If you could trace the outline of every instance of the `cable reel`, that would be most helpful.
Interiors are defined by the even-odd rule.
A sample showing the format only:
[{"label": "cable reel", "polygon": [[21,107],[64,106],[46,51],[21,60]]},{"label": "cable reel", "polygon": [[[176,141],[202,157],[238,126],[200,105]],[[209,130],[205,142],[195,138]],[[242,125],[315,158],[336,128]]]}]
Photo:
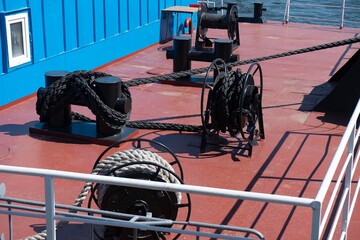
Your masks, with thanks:
[{"label": "cable reel", "polygon": [[[228,132],[230,136],[236,138],[240,135],[247,143],[245,149],[249,151],[249,156],[252,156],[252,147],[257,145],[257,140],[265,138],[262,113],[262,105],[263,79],[261,67],[259,63],[253,63],[245,74],[239,69],[232,71],[228,70],[225,63],[222,59],[217,59],[212,62],[207,71],[203,82],[201,98],[201,117],[203,128],[203,134],[201,148],[204,150],[208,136],[219,136],[220,133]],[[207,82],[209,73],[214,70],[215,81],[211,87]],[[206,106],[205,105],[205,88],[209,88]]]},{"label": "cable reel", "polygon": [[[120,177],[178,184],[183,184],[183,173],[181,165],[178,159],[173,152],[164,145],[151,140],[141,139],[128,139],[114,144],[110,146],[99,156],[94,165],[92,173],[102,175]],[[102,184],[93,184],[88,206],[90,209],[93,200],[99,209],[114,212],[140,216],[144,216],[144,220],[150,221],[147,217],[166,219],[175,221],[181,208],[186,212],[180,214],[186,218],[185,222],[189,221],[191,209],[191,201],[188,193],[184,200],[180,192],[163,191]],[[100,230],[95,230],[95,233],[99,239],[144,239],[148,240],[159,239],[165,239],[165,235],[170,235],[166,232],[158,232],[147,230],[125,228],[106,226],[100,234]],[[160,147],[165,152],[169,153],[175,159],[169,163],[156,153],[148,150],[140,145],[145,142]],[[117,152],[103,159],[102,158],[109,150],[126,142],[133,142],[137,147],[124,151]],[[180,177],[176,174],[174,168],[179,171]],[[172,238],[177,239],[181,234],[177,235]],[[185,229],[186,225],[182,224],[182,229]],[[165,227],[172,227],[167,224]]]},{"label": "cable reel", "polygon": [[229,39],[233,40],[233,46],[235,50],[240,44],[240,40],[238,23],[237,18],[238,20],[238,9],[236,5],[237,4],[229,3],[228,2],[226,14],[220,14],[208,13],[209,9],[206,3],[202,3],[199,9],[198,14],[198,22],[196,35],[195,46],[195,50],[201,50],[206,47],[212,47],[213,43],[207,35],[208,29],[223,29],[227,30],[227,34]]}]

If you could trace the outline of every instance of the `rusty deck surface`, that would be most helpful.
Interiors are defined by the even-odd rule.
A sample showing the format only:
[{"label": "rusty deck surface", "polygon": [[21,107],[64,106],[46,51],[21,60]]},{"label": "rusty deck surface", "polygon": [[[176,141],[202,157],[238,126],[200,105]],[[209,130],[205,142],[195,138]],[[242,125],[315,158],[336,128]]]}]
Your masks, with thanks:
[{"label": "rusty deck surface", "polygon": [[[264,78],[263,109],[266,138],[255,147],[251,158],[244,156],[238,151],[231,149],[220,151],[210,150],[201,154],[199,146],[201,135],[193,133],[167,131],[139,130],[136,136],[161,142],[174,151],[179,158],[184,170],[184,179],[186,184],[304,197],[314,197],[340,140],[349,116],[341,113],[302,111],[300,107],[314,105],[316,97],[307,98],[315,87],[325,83],[359,48],[359,43],[320,51],[261,62]],[[104,146],[65,139],[39,135],[29,135],[29,128],[39,122],[35,109],[36,95],[26,100],[0,111],[0,164],[90,173],[95,160],[105,148]],[[266,239],[310,239],[311,213],[308,209],[272,204],[256,203],[193,195],[191,221],[200,221],[254,228],[264,234]],[[353,37],[358,33],[359,29],[340,29],[333,27],[269,22],[265,24],[240,23],[241,46],[234,52],[240,55],[241,60],[259,57]],[[179,123],[200,125],[200,100],[201,88],[163,84],[148,84],[130,88],[133,102],[131,120],[140,120]],[[125,58],[96,69],[120,77],[125,81],[130,79],[168,73],[172,73],[172,61],[165,58],[166,50],[172,46],[170,42],[166,44],[156,44]],[[6,196],[18,197],[40,201],[44,201],[44,190],[40,179],[31,177],[21,178],[1,173],[0,181],[6,184]],[[64,180],[55,182],[56,198],[59,203],[72,204],[82,188],[82,183],[72,183]],[[31,235],[44,229],[44,221],[36,219],[25,219],[17,217],[13,219],[15,239]],[[71,223],[58,231],[59,239],[88,239],[88,229],[80,224]],[[349,231],[348,239],[359,239],[360,209],[358,205],[353,215]],[[7,216],[0,215],[0,233],[8,233]],[[83,107],[74,106],[73,110],[94,118],[90,112]],[[202,62],[193,62],[192,68],[204,67],[210,64]],[[245,72],[249,65],[239,67]],[[131,145],[125,145],[120,149],[129,149]]]}]

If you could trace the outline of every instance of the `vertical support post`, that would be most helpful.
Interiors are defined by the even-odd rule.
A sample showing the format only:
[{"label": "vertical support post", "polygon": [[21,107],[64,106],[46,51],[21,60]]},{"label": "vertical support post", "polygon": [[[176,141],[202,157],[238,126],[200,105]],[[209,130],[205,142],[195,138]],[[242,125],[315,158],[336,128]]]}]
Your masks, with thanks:
[{"label": "vertical support post", "polygon": [[253,15],[254,19],[261,19],[262,17],[263,7],[263,3],[254,3],[254,11]]},{"label": "vertical support post", "polygon": [[312,203],[312,222],[311,235],[311,239],[314,240],[319,240],[321,235],[320,231],[321,219],[321,202],[320,202],[316,200]]},{"label": "vertical support post", "polygon": [[345,0],[342,1],[341,12],[341,17],[340,28],[342,29],[344,26],[344,21],[345,7]]},{"label": "vertical support post", "polygon": [[47,239],[52,240],[56,240],[55,218],[55,203],[54,184],[54,180],[52,177],[46,176],[44,177],[45,183],[45,207],[46,211],[45,216],[46,214],[46,223]]},{"label": "vertical support post", "polygon": [[[60,128],[66,127],[70,125],[71,125],[71,105],[67,105],[62,108],[57,110],[57,112],[52,115],[49,120],[49,124],[51,127]],[[51,85],[53,83],[59,80],[70,72],[66,71],[60,70],[52,70],[54,71],[49,71],[45,73],[45,86],[47,87]]]},{"label": "vertical support post", "polygon": [[344,188],[348,189],[345,200],[343,208],[342,221],[342,231],[345,235],[345,240],[347,233],[349,216],[350,204],[351,189],[351,185],[353,166],[354,157],[355,145],[355,137],[356,123],[352,128],[351,134],[349,138],[347,151],[348,157],[350,154],[350,159],[346,168],[346,173],[344,179]]},{"label": "vertical support post", "polygon": [[191,49],[191,37],[189,36],[175,36],[173,42],[173,71],[176,72],[190,70],[191,68],[191,62],[188,58],[188,54]]},{"label": "vertical support post", "polygon": [[[9,229],[9,239],[12,240],[13,238],[13,228],[12,215],[11,213],[8,217]],[[11,202],[11,201],[7,201],[7,202],[10,206]],[[9,208],[7,209],[10,211],[13,209]]]},{"label": "vertical support post", "polygon": [[284,23],[288,23],[289,22],[290,8],[290,0],[287,0],[286,3],[284,17]]},{"label": "vertical support post", "polygon": [[[12,240],[13,238],[13,233],[12,218],[12,214],[10,214],[8,215],[9,231],[9,239]],[[0,183],[0,196],[1,198],[5,196],[6,191],[6,187],[5,183]],[[5,240],[4,234],[2,234],[0,240]],[[8,205],[11,205],[11,201],[9,199],[7,202]],[[11,207],[9,207],[8,210],[10,212],[12,211]]]}]

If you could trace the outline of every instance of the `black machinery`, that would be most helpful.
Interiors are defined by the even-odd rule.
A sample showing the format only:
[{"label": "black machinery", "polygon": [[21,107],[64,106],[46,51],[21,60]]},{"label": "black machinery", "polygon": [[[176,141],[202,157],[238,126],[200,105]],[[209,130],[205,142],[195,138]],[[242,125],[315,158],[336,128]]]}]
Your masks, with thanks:
[{"label": "black machinery", "polygon": [[[173,71],[176,72],[190,70],[191,68],[191,61],[200,61],[211,62],[218,58],[222,58],[226,63],[239,61],[239,55],[232,53],[240,44],[240,38],[238,22],[238,12],[236,4],[228,3],[226,14],[220,14],[208,13],[209,9],[205,3],[200,5],[198,13],[198,22],[195,42],[195,46],[193,49],[191,36],[182,35],[174,37],[173,42],[173,48],[167,50],[166,55],[167,59],[173,59]],[[208,36],[208,29],[222,29],[227,31],[227,37],[213,39]]]},{"label": "black machinery", "polygon": [[[125,128],[124,126],[130,116],[132,105],[132,101],[130,93],[125,85],[120,78],[105,73],[88,71],[76,71],[71,73],[67,71],[59,70],[45,72],[45,88],[40,88],[37,93],[38,99],[36,106],[36,110],[40,117],[41,124],[30,129],[30,133],[44,133],[62,137],[68,135],[73,139],[86,140],[100,144],[108,145],[130,135],[136,130],[134,129]],[[90,123],[89,119],[79,114],[71,112],[71,105],[85,106],[89,108],[96,117],[95,123]],[[87,122],[87,124],[82,123]]]},{"label": "black machinery", "polygon": [[[257,140],[265,138],[262,113],[262,103],[263,81],[262,70],[260,64],[254,63],[251,65],[246,73],[242,73],[240,69],[233,71],[228,70],[224,61],[220,59],[215,59],[209,67],[203,82],[201,98],[201,117],[203,128],[203,134],[201,144],[201,149],[205,148],[206,144],[211,144],[215,137],[216,145],[223,146],[230,146],[225,144],[219,143],[219,134],[227,132],[233,137],[238,138],[238,135],[241,135],[243,141],[246,141],[246,146],[237,148],[247,149],[250,157],[252,154],[252,147],[257,145]],[[208,75],[213,70],[218,73],[212,86],[207,84]],[[210,88],[208,95],[207,100],[205,105],[205,89]]]},{"label": "black machinery", "polygon": [[236,3],[227,3],[226,14],[209,13],[209,9],[207,4],[203,3],[199,8],[198,15],[198,21],[196,34],[195,47],[196,50],[202,50],[206,48],[213,47],[213,41],[207,35],[209,29],[222,29],[227,30],[228,39],[232,40],[233,49],[236,49],[240,44],[240,36],[238,22],[238,11]]},{"label": "black machinery", "polygon": [[[111,176],[177,184],[183,184],[183,171],[180,162],[174,153],[164,145],[154,141],[143,139],[128,139],[128,140],[117,142],[110,146],[99,156],[94,165],[92,174]],[[156,219],[171,220],[175,221],[177,219],[179,210],[184,209],[181,215],[187,223],[190,217],[191,203],[189,193],[183,200],[181,192],[153,190],[141,188],[109,185],[100,184],[92,184],[92,189],[88,207],[91,208],[92,200],[102,210],[113,212],[119,214],[115,216],[103,214],[103,217],[116,218],[128,221],[136,216],[137,221],[156,221]],[[101,229],[97,228],[94,229],[95,233],[99,239],[123,240],[132,239],[143,239],[148,240],[163,239],[170,233],[164,232],[107,226]],[[119,146],[126,142],[131,142],[136,145],[134,149],[113,153],[114,154],[103,159],[102,158],[107,152],[115,147]],[[174,160],[168,162],[156,153],[147,149],[154,146],[165,154],[169,154]],[[175,224],[176,226],[166,224],[162,227],[173,227],[185,229],[187,224]],[[181,234],[175,234],[171,239],[177,239]],[[180,176],[175,172],[175,169],[179,172]]]}]

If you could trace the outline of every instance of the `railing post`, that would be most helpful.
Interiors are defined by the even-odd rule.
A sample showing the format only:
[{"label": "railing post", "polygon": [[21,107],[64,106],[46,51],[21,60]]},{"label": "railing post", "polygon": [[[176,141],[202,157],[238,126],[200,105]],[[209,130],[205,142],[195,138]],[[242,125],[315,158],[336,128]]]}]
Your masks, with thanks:
[{"label": "railing post", "polygon": [[347,232],[349,216],[350,203],[351,189],[351,185],[353,166],[354,157],[355,145],[355,138],[356,122],[352,128],[351,134],[349,138],[347,151],[348,157],[350,154],[350,159],[347,166],[346,171],[346,173],[344,179],[344,189],[348,188],[348,189],[345,201],[343,208],[342,221],[342,231],[345,235],[344,239],[348,238],[347,237]]},{"label": "railing post", "polygon": [[290,0],[287,0],[286,3],[284,17],[284,23],[288,23],[289,22],[290,8]]},{"label": "railing post", "polygon": [[50,240],[56,240],[55,218],[55,204],[54,185],[54,181],[53,177],[47,176],[44,177],[45,183],[45,199],[46,219],[46,223],[47,239]]},{"label": "railing post", "polygon": [[341,12],[341,17],[340,28],[343,28],[344,26],[344,21],[345,7],[345,0],[342,1]]},{"label": "railing post", "polygon": [[321,207],[322,205],[320,201],[316,200],[314,200],[314,202],[312,204],[312,222],[311,235],[311,239],[314,240],[319,240],[321,235],[320,231],[321,219]]}]

